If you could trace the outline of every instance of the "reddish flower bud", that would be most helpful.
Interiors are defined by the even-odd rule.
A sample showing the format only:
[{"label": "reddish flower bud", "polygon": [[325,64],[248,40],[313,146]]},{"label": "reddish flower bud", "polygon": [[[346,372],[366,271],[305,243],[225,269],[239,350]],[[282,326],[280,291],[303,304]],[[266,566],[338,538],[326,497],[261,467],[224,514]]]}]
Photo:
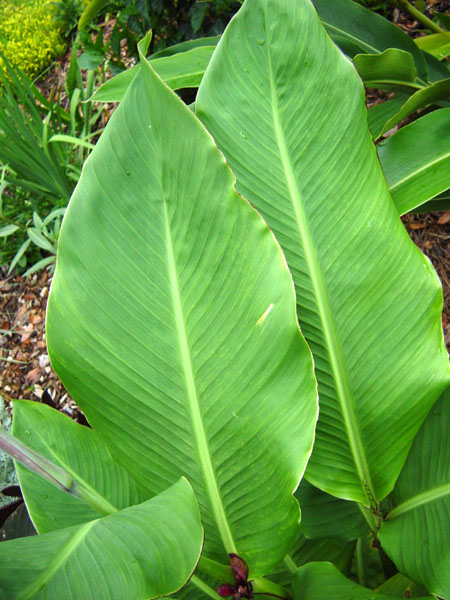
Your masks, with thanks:
[{"label": "reddish flower bud", "polygon": [[230,561],[230,565],[235,577],[236,582],[239,584],[246,584],[248,576],[248,569],[247,565],[244,560],[234,553],[229,553]]},{"label": "reddish flower bud", "polygon": [[228,597],[232,596],[235,594],[236,590],[232,585],[227,584],[223,584],[218,587],[217,592],[220,596],[225,598]]}]

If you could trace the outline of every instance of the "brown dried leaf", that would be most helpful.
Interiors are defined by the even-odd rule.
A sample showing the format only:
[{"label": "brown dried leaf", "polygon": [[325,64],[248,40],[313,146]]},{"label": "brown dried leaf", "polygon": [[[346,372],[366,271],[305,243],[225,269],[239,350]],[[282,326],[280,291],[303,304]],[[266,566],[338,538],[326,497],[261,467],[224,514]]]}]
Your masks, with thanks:
[{"label": "brown dried leaf", "polygon": [[33,325],[31,324],[27,324],[23,329],[21,337],[21,342],[24,343],[28,341],[33,331]]},{"label": "brown dried leaf", "polygon": [[450,211],[446,211],[441,215],[437,221],[438,224],[442,225],[448,223],[450,220]]},{"label": "brown dried leaf", "polygon": [[39,366],[29,371],[25,377],[26,382],[30,385],[34,383],[39,379],[40,375],[40,368]]}]

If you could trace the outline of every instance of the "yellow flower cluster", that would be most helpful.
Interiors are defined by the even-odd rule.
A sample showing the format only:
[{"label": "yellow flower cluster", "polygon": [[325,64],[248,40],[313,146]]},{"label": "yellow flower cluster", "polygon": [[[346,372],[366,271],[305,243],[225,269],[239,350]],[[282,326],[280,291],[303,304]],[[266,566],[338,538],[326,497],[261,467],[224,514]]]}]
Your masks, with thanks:
[{"label": "yellow flower cluster", "polygon": [[61,27],[53,15],[52,4],[53,0],[27,0],[21,3],[8,0],[0,0],[0,50],[9,62],[19,67],[28,75],[32,77],[43,71],[53,59],[61,55],[65,50],[66,44],[61,34]]}]

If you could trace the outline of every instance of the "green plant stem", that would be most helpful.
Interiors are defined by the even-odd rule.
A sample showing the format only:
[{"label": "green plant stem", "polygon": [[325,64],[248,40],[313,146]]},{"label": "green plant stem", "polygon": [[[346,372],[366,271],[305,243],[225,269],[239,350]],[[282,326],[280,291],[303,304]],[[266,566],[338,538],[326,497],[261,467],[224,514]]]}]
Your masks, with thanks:
[{"label": "green plant stem", "polygon": [[390,0],[392,4],[401,8],[402,8],[417,20],[423,24],[426,28],[437,33],[448,33],[416,8],[407,0]]},{"label": "green plant stem", "polygon": [[356,557],[357,569],[358,581],[360,585],[364,586],[365,584],[364,564],[363,559],[363,551],[362,542],[363,542],[362,538],[358,538],[356,544]]},{"label": "green plant stem", "polygon": [[357,505],[368,524],[370,529],[375,537],[377,538],[377,534],[378,528],[373,514],[371,509],[368,508],[359,503],[357,503]]},{"label": "green plant stem", "polygon": [[70,494],[100,513],[107,516],[116,512],[118,510],[92,488],[85,484],[76,480],[71,474],[61,467],[55,464],[29,447],[14,436],[0,428],[0,448],[21,464],[59,489]]},{"label": "green plant stem", "polygon": [[285,600],[289,600],[293,597],[290,593],[281,586],[267,579],[261,577],[253,579],[253,591],[255,595],[266,595],[278,598]]},{"label": "green plant stem", "polygon": [[12,457],[30,470],[39,475],[60,489],[69,492],[73,484],[73,477],[63,469],[47,459],[28,447],[15,437],[3,430],[0,430],[0,448]]},{"label": "green plant stem", "polygon": [[298,568],[291,555],[286,555],[286,556],[283,560],[290,573],[294,574]]},{"label": "green plant stem", "polygon": [[233,573],[230,566],[221,564],[202,555],[198,564],[197,570],[216,579],[221,583],[232,583],[235,581]]},{"label": "green plant stem", "polygon": [[194,575],[193,575],[190,580],[191,583],[206,594],[206,595],[215,600],[220,600],[221,598],[217,593],[217,592],[204,582],[198,577]]}]

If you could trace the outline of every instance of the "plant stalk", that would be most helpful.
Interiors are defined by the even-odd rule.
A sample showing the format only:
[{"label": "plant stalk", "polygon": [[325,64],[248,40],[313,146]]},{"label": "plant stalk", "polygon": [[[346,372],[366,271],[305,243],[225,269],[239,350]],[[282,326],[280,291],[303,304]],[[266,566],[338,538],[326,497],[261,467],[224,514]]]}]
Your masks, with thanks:
[{"label": "plant stalk", "polygon": [[190,582],[207,595],[215,600],[221,600],[221,596],[214,590],[208,585],[195,575],[192,575]]},{"label": "plant stalk", "polygon": [[228,583],[232,584],[235,580],[233,572],[230,566],[221,564],[202,555],[199,562],[197,566],[198,571],[210,576],[214,578],[221,583]]},{"label": "plant stalk", "polygon": [[10,455],[15,460],[59,489],[70,494],[100,513],[107,516],[116,512],[118,510],[92,488],[82,482],[76,481],[72,475],[61,467],[55,464],[4,430],[0,428],[0,448]]},{"label": "plant stalk", "polygon": [[290,593],[281,586],[267,579],[262,577],[253,579],[253,589],[254,595],[267,595],[272,597],[279,598],[285,600],[289,600],[293,597]]},{"label": "plant stalk", "polygon": [[437,33],[448,33],[416,8],[407,0],[390,0],[392,4],[398,7],[402,8],[407,12],[413,17],[424,25],[428,29]]},{"label": "plant stalk", "polygon": [[283,560],[283,561],[291,574],[294,574],[298,568],[295,562],[290,554],[288,554]]},{"label": "plant stalk", "polygon": [[0,448],[10,455],[14,459],[33,472],[39,475],[62,491],[70,492],[73,485],[73,477],[63,469],[56,465],[27,446],[10,434],[3,430],[0,430]]},{"label": "plant stalk", "polygon": [[357,502],[357,505],[368,524],[370,529],[376,539],[377,537],[378,528],[374,516],[371,509],[364,506],[361,503]]},{"label": "plant stalk", "polygon": [[361,586],[365,586],[365,579],[364,566],[363,555],[362,542],[362,538],[358,538],[356,544],[356,556],[357,568],[358,582]]}]

